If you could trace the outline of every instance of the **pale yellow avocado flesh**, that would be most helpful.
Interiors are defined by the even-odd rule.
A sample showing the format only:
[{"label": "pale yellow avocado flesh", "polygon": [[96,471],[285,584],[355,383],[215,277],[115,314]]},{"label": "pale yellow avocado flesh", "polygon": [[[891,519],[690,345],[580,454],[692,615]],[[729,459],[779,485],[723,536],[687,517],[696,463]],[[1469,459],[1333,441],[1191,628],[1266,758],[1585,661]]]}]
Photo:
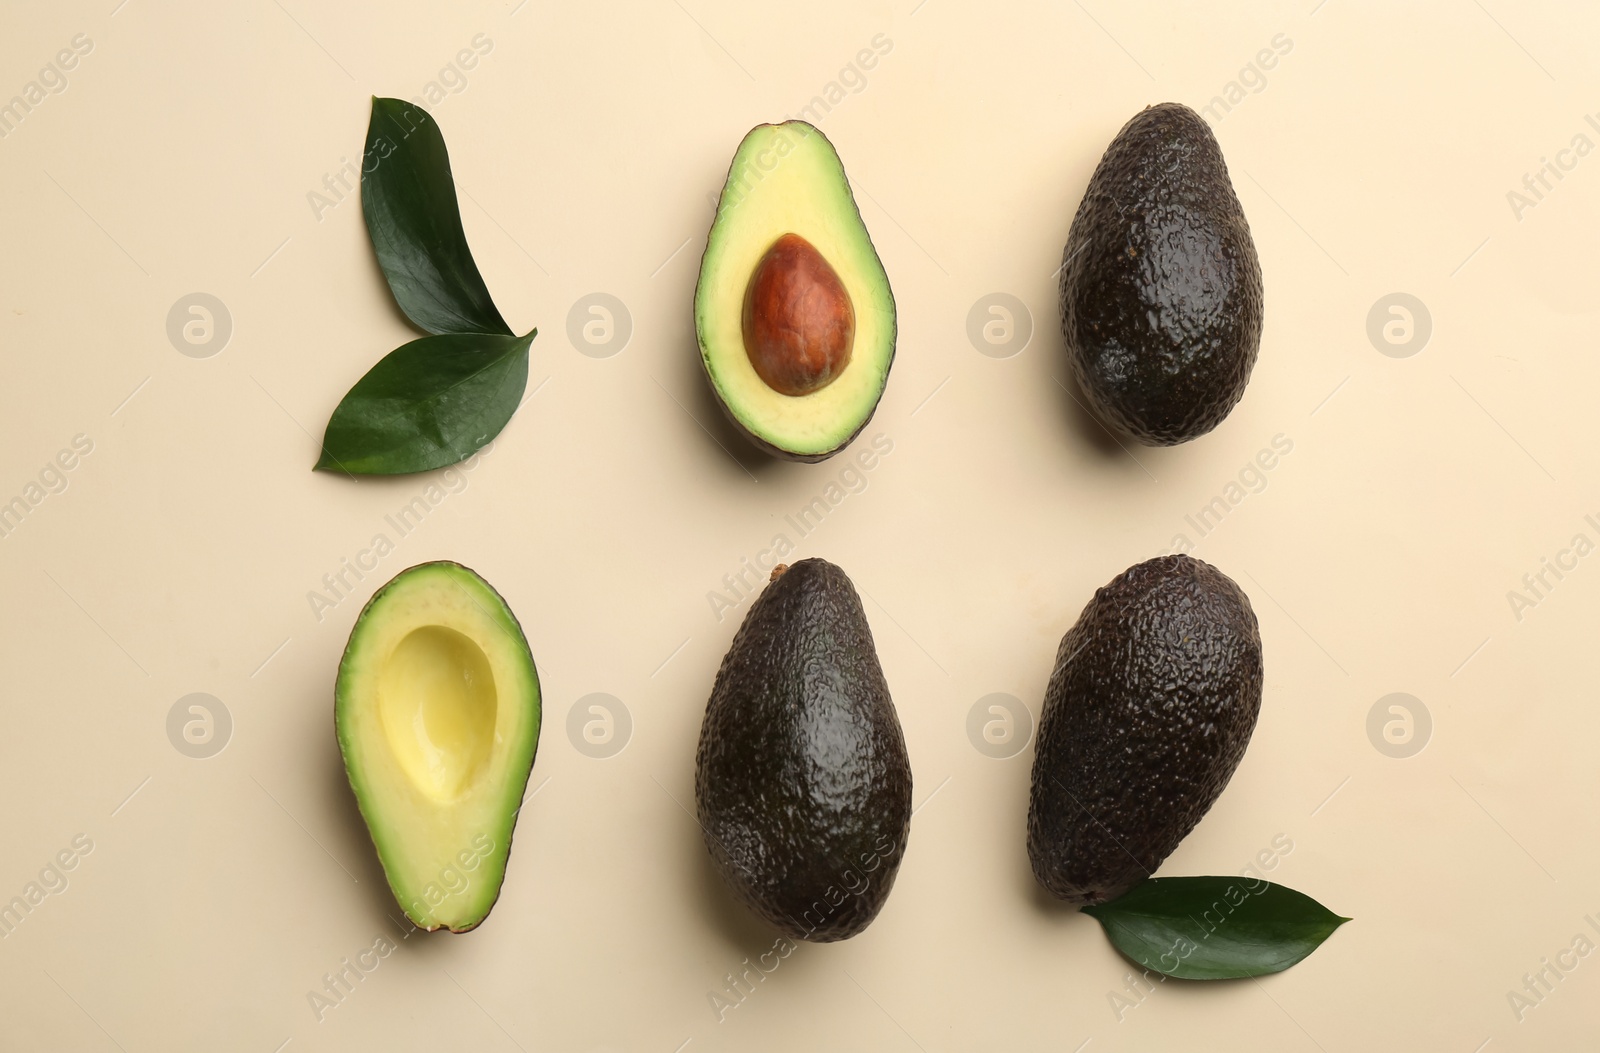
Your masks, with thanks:
[{"label": "pale yellow avocado flesh", "polygon": [[540,696],[536,668],[519,625],[499,595],[479,576],[458,564],[439,562],[406,569],[375,595],[357,620],[340,666],[336,690],[336,729],[350,780],[395,898],[418,928],[467,931],[483,920],[499,895],[514,826],[532,766],[540,723]]},{"label": "pale yellow avocado flesh", "polygon": [[[859,213],[837,152],[822,133],[803,121],[758,126],[746,136],[734,156],[703,258],[695,301],[696,328],[705,369],[724,408],[751,436],[784,452],[805,457],[827,455],[847,443],[869,419],[882,394],[895,351],[896,307],[887,277]],[[766,251],[785,233],[798,234],[811,244],[839,275],[855,311],[855,330],[849,366],[826,386],[803,396],[785,396],[767,385],[752,366],[743,342],[742,310],[749,281]]]}]

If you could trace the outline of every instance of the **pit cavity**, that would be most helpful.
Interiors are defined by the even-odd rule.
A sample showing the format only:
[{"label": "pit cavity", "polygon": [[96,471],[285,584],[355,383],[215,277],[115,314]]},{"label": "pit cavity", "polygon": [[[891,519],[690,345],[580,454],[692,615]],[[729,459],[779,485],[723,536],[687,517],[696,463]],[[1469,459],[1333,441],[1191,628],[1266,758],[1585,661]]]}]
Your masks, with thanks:
[{"label": "pit cavity", "polygon": [[431,625],[417,628],[402,639],[383,666],[378,683],[378,706],[388,741],[398,765],[418,790],[436,801],[451,801],[465,793],[487,766],[492,747],[497,714],[497,690],[489,662],[482,649],[470,638],[445,626]]}]

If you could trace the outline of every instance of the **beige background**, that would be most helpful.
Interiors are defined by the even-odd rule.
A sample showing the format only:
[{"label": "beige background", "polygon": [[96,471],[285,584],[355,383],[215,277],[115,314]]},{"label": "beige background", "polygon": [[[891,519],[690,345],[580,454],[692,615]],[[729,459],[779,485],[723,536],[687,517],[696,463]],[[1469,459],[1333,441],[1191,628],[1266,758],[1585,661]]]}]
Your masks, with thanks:
[{"label": "beige background", "polygon": [[[1600,513],[1592,432],[1600,158],[1585,158],[1520,219],[1506,196],[1600,110],[1599,20],[1559,4],[1299,2],[1238,14],[1103,3],[815,3],[799,9],[711,2],[347,4],[9,3],[0,40],[0,102],[21,90],[79,32],[93,42],[67,80],[0,141],[1,501],[17,496],[80,433],[94,448],[0,545],[5,732],[0,738],[0,900],[16,896],[80,833],[94,848],[0,946],[0,1045],[9,1050],[725,1050],[1566,1049],[1591,1044],[1600,1013],[1600,957],[1588,957],[1519,1022],[1506,996],[1600,915],[1594,631],[1600,559],[1586,558],[1518,621],[1506,595]],[[847,466],[767,463],[722,428],[696,363],[689,305],[714,190],[747,127],[798,112],[881,32],[893,48],[820,123],[839,148],[900,303],[899,358],[872,426],[894,449],[797,549],[842,564],[861,589],[910,746],[919,809],[899,883],[876,924],[846,945],[802,946],[719,1023],[707,995],[774,938],[723,893],[691,819],[694,745],[711,678],[747,604],[718,622],[707,596]],[[1255,600],[1267,652],[1267,693],[1252,747],[1224,797],[1161,872],[1236,873],[1281,834],[1294,845],[1270,875],[1357,919],[1299,967],[1261,982],[1161,986],[1119,1020],[1111,998],[1129,972],[1089,919],[1041,901],[1022,846],[1031,747],[1007,761],[981,755],[965,731],[975,701],[1004,691],[1037,713],[1056,644],[1098,584],[1160,551],[1280,433],[1294,448],[1194,551],[1234,576]],[[477,933],[403,939],[332,738],[330,682],[353,617],[372,589],[405,566],[438,557],[473,565],[505,595],[525,626],[545,685],[545,730],[500,905]],[[1066,397],[1053,272],[1088,175],[1120,124],[1149,102],[1208,103],[1279,33],[1294,46],[1216,126],[1263,261],[1269,309],[1260,360],[1244,401],[1217,431],[1180,449],[1122,451]],[[317,216],[306,195],[362,148],[370,93],[416,96],[480,33],[493,47],[434,111],[449,141],[472,249],[503,312],[519,330],[536,324],[528,402],[481,462],[346,600],[317,620],[307,598],[432,479],[353,481],[309,471],[329,411],[365,368],[412,335],[381,284],[354,196]],[[1434,321],[1431,341],[1409,359],[1381,355],[1366,334],[1368,310],[1395,291],[1420,297]],[[1391,691],[1413,694],[1432,716],[1431,741],[1409,760],[1384,756],[1368,737],[1368,710]],[[1035,331],[1014,358],[980,355],[965,333],[971,305],[995,291],[1021,298]],[[165,329],[174,301],[200,290],[225,302],[234,333],[213,358],[179,355]],[[220,698],[234,723],[225,750],[193,760],[168,741],[167,712],[192,691]],[[567,337],[568,310],[595,291],[624,301],[634,330],[621,354],[587,358]],[[622,700],[634,730],[616,757],[585,757],[566,732],[573,704],[596,691]],[[306,993],[382,934],[400,946],[319,1024]]]}]

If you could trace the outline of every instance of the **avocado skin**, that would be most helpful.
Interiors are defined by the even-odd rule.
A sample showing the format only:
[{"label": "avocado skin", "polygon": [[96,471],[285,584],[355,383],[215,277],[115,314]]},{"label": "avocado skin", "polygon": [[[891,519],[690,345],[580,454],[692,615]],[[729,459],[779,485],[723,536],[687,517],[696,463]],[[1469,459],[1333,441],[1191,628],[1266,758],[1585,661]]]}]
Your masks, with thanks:
[{"label": "avocado skin", "polygon": [[1247,597],[1231,579],[1207,563],[1182,555],[1158,557],[1132,567],[1099,590],[1061,642],[1043,706],[1033,768],[1027,845],[1036,880],[1054,895],[1078,906],[1108,902],[1151,875],[1204,815],[1228,783],[1252,735],[1262,696],[1263,666],[1258,624]]},{"label": "avocado skin", "polygon": [[1110,144],[1092,176],[1072,224],[1064,253],[1060,288],[1063,331],[1071,366],[1081,389],[1100,416],[1146,445],[1176,445],[1216,428],[1242,396],[1258,353],[1263,320],[1263,290],[1259,259],[1217,141],[1202,117],[1182,104],[1166,103],[1146,108],[1127,123]]},{"label": "avocado skin", "polygon": [[714,864],[739,900],[787,936],[817,942],[839,941],[860,933],[880,911],[894,882],[908,836],[913,785],[905,743],[857,592],[841,568],[820,559],[807,559],[780,571],[753,604],[722,662],[706,709],[697,756],[697,814]]}]

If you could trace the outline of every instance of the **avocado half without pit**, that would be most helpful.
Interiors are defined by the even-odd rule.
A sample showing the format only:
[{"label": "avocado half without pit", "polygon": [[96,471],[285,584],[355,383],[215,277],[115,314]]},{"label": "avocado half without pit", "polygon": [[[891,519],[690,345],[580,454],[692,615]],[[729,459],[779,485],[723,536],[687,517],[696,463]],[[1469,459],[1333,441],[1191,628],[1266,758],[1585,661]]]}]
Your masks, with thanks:
[{"label": "avocado half without pit", "polygon": [[732,423],[757,447],[781,458],[812,462],[823,460],[845,447],[869,421],[883,392],[895,352],[896,312],[887,276],[863,223],[837,152],[821,132],[801,120],[753,128],[735,154],[708,239],[695,296],[696,331],[703,365],[719,404]]},{"label": "avocado half without pit", "polygon": [[421,929],[466,932],[482,922],[497,900],[505,872],[513,829],[534,759],[540,727],[540,689],[534,661],[517,620],[498,593],[474,571],[453,562],[431,562],[404,570],[375,594],[356,621],[338,671],[335,694],[336,731],[349,780],[395,898],[410,920]]}]

